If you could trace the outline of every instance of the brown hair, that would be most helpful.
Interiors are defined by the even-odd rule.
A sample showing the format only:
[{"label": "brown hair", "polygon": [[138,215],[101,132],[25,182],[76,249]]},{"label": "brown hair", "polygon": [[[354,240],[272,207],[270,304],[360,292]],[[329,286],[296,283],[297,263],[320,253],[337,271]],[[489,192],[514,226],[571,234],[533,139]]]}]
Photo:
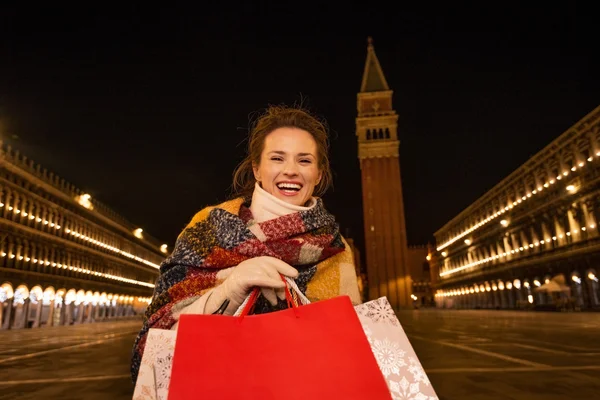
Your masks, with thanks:
[{"label": "brown hair", "polygon": [[302,107],[292,107],[281,105],[279,106],[269,106],[256,120],[251,126],[248,141],[247,153],[246,157],[236,168],[233,175],[233,190],[236,195],[251,196],[255,185],[255,180],[253,172],[253,165],[259,165],[266,137],[275,130],[284,127],[297,128],[309,132],[316,142],[317,148],[317,162],[318,168],[322,175],[320,182],[315,188],[314,195],[319,196],[323,195],[332,183],[332,173],[330,167],[328,155],[329,145],[327,123],[319,119]]}]

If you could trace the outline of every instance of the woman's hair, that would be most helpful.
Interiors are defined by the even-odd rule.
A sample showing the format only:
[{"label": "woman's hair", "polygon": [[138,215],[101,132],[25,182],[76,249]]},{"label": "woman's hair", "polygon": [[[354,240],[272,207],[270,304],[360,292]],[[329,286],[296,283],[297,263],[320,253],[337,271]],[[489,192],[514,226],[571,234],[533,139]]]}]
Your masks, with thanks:
[{"label": "woman's hair", "polygon": [[328,155],[329,145],[327,123],[320,120],[302,107],[281,106],[269,106],[256,120],[251,126],[248,142],[246,157],[236,168],[233,175],[233,190],[235,195],[251,196],[254,190],[255,182],[253,171],[253,165],[259,165],[267,136],[276,129],[285,127],[302,129],[311,134],[317,144],[317,162],[318,168],[322,175],[320,182],[315,188],[314,195],[319,196],[323,195],[332,183],[332,173],[330,167]]}]

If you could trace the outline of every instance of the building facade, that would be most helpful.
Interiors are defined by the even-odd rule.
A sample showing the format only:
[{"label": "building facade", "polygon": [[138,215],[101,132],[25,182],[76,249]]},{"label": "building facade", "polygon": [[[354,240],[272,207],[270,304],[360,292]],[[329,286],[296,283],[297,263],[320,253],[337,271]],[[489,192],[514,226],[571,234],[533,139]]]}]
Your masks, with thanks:
[{"label": "building facade", "polygon": [[67,182],[0,142],[0,329],[12,329],[81,323],[132,315],[143,311],[150,301],[159,266],[168,248],[116,213]]},{"label": "building facade", "polygon": [[412,307],[412,285],[407,263],[407,243],[399,155],[399,141],[397,131],[398,116],[393,108],[392,101],[393,92],[389,87],[375,52],[371,39],[369,38],[366,61],[360,91],[357,95],[357,105],[356,132],[358,143],[358,156],[360,164],[362,184],[366,268],[368,285],[368,298],[372,299],[385,296],[395,309]]},{"label": "building facade", "polygon": [[431,281],[430,265],[431,255],[434,250],[429,243],[428,245],[409,245],[407,253],[407,263],[412,283],[412,290],[411,297],[413,302],[413,306],[417,308],[426,307],[431,307],[435,306],[434,295],[432,288]]},{"label": "building facade", "polygon": [[431,259],[433,283],[436,289],[436,304],[441,307],[476,308],[519,308],[572,310],[600,308],[600,288],[598,282],[598,272],[600,265],[600,238],[598,232],[598,221],[600,217],[600,105],[579,121],[524,164],[436,232],[436,249]]}]

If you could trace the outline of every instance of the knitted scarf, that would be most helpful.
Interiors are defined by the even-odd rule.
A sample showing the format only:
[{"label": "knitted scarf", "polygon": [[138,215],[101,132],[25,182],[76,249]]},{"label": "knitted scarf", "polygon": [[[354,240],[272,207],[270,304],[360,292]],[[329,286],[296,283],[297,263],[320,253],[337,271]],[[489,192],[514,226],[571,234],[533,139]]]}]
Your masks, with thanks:
[{"label": "knitted scarf", "polygon": [[[135,383],[145,344],[147,333],[150,328],[169,329],[176,323],[175,314],[224,280],[235,266],[247,259],[262,256],[271,256],[280,259],[296,268],[300,272],[295,282],[311,302],[327,299],[343,294],[349,294],[355,303],[359,303],[352,252],[340,234],[335,218],[325,208],[320,198],[312,209],[286,215],[259,223],[254,221],[249,206],[250,199],[238,198],[213,207],[207,207],[196,214],[192,220],[179,236],[172,254],[162,262],[151,303],[145,313],[143,327],[134,343],[131,371]],[[283,309],[287,307],[286,301],[280,301],[275,307],[261,296],[256,302],[254,313],[264,313]]]}]

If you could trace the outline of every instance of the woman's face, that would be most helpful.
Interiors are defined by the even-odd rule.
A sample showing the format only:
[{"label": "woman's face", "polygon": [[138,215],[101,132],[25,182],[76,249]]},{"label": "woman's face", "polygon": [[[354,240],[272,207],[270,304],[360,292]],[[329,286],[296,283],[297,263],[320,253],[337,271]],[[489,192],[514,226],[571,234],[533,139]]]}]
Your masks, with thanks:
[{"label": "woman's face", "polygon": [[318,168],[317,151],[317,145],[311,134],[304,130],[296,128],[284,127],[272,131],[265,139],[264,147],[260,160],[260,164],[253,166],[254,176],[264,190],[278,198],[291,204],[302,206],[311,198],[315,187],[321,179],[321,173]]}]

